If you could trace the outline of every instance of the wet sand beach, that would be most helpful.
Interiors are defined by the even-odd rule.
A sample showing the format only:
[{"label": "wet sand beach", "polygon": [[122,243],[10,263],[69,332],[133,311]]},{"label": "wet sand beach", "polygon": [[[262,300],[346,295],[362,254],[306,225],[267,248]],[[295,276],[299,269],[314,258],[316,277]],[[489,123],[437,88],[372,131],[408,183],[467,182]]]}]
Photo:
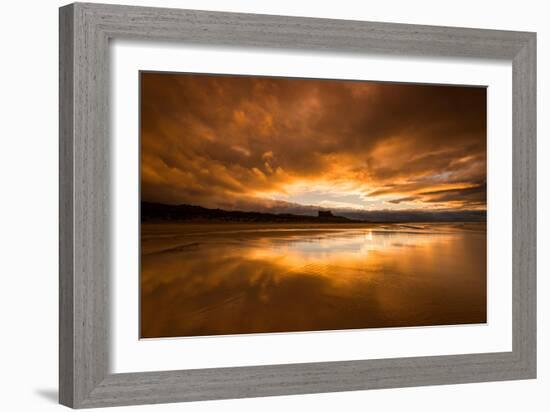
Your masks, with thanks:
[{"label": "wet sand beach", "polygon": [[146,338],[284,332],[479,323],[486,323],[486,225],[482,223],[335,224],[248,224],[232,223],[214,224],[143,223],[141,227],[141,337]]}]

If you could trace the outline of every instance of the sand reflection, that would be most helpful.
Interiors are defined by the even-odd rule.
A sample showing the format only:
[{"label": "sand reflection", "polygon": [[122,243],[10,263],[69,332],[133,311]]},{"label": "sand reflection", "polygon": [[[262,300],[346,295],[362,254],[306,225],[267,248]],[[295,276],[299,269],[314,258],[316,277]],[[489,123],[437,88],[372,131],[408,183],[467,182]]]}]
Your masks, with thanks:
[{"label": "sand reflection", "polygon": [[304,226],[205,225],[143,224],[142,228],[141,281],[141,337],[162,337],[325,330],[474,323],[486,322],[486,233],[484,224],[356,225],[317,228]]}]

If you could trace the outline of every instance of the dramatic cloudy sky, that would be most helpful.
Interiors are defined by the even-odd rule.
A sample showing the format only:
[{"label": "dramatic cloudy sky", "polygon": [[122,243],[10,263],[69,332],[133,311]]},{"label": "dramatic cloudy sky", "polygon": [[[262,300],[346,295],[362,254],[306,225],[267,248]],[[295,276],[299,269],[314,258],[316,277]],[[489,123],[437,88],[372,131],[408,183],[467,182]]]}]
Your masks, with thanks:
[{"label": "dramatic cloudy sky", "polygon": [[142,200],[174,204],[189,204],[230,209],[284,212],[304,206],[324,207],[333,209],[400,210],[469,210],[486,209],[486,88],[415,85],[367,82],[178,74],[141,73],[141,166]]}]

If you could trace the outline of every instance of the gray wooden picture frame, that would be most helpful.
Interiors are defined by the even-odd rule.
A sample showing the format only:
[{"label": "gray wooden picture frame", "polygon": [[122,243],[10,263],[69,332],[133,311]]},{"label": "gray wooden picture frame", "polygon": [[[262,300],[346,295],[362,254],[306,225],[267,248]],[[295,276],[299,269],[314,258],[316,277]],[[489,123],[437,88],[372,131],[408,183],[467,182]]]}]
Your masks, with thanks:
[{"label": "gray wooden picture frame", "polygon": [[[320,19],[77,3],[60,8],[60,272],[59,399],[62,404],[76,408],[281,395],[536,378],[536,33]],[[109,39],[137,39],[237,46],[364,53],[404,54],[466,58],[494,58],[512,61],[513,69],[513,350],[508,352],[260,366],[116,374],[109,373],[109,230],[109,134]]]}]

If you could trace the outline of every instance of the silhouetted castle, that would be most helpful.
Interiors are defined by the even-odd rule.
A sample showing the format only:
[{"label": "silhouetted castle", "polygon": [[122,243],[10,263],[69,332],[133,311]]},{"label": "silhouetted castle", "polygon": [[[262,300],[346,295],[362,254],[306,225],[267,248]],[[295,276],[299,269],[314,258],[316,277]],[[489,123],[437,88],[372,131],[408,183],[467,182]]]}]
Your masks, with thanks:
[{"label": "silhouetted castle", "polygon": [[319,210],[318,213],[318,217],[322,218],[333,217],[335,217],[334,216],[331,211],[323,211]]}]

